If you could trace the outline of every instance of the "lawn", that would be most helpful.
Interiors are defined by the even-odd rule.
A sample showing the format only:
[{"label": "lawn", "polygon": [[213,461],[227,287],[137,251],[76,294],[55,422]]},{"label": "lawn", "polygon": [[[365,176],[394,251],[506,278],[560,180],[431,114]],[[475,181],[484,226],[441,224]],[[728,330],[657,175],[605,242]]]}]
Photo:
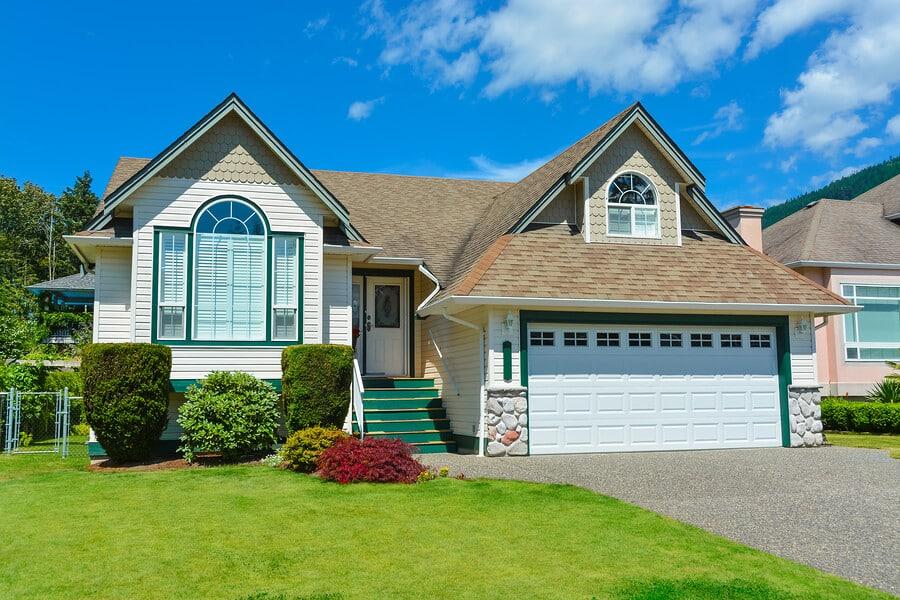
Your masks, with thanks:
[{"label": "lawn", "polygon": [[773,599],[786,598],[887,598],[883,594],[724,539],[633,506],[574,487],[496,481],[443,479],[419,485],[338,485],[267,467],[249,465],[162,471],[98,473],[84,471],[85,459],[0,455],[0,598],[185,598],[190,599],[293,598],[607,598],[620,599],[687,598]]},{"label": "lawn", "polygon": [[900,435],[860,433],[838,432],[827,431],[826,434],[826,441],[834,445],[839,446],[887,450],[892,458],[900,459]]}]

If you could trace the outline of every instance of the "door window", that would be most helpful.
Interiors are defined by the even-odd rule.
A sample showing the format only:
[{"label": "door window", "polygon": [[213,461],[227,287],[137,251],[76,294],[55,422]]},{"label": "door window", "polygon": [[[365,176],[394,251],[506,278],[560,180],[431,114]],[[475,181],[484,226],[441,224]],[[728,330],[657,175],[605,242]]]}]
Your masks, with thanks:
[{"label": "door window", "polygon": [[394,285],[374,285],[374,326],[382,328],[400,328],[400,286]]}]

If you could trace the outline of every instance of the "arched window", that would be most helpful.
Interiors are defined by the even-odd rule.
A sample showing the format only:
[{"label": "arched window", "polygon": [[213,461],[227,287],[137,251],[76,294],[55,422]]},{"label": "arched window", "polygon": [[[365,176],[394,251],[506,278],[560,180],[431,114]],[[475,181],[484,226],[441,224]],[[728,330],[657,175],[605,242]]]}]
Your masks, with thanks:
[{"label": "arched window", "polygon": [[625,173],[616,177],[609,186],[607,195],[608,235],[615,236],[646,237],[650,238],[659,236],[659,207],[654,189],[648,180],[640,175],[632,173]]},{"label": "arched window", "polygon": [[266,335],[266,229],[260,214],[249,204],[236,199],[222,199],[207,206],[196,220],[194,242],[195,246],[194,265],[194,315],[193,338],[199,340],[264,340]]}]

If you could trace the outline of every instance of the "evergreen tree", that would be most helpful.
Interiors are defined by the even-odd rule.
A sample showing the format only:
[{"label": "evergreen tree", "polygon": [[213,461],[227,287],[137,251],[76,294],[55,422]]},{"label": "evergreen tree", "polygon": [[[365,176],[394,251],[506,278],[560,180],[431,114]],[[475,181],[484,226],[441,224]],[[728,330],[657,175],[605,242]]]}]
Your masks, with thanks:
[{"label": "evergreen tree", "polygon": [[92,189],[92,176],[86,171],[80,176],[76,177],[74,184],[66,188],[56,203],[56,212],[54,230],[54,240],[57,252],[57,261],[54,276],[59,277],[76,272],[80,264],[78,259],[61,237],[82,230],[94,214],[98,205],[99,199]]}]

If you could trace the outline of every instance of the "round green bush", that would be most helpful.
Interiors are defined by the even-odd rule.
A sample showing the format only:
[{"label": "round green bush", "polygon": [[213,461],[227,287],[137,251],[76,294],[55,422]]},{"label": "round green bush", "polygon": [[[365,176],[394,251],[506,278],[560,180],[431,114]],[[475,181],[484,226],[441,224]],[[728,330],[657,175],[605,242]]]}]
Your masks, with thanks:
[{"label": "round green bush", "polygon": [[307,473],[312,472],[316,469],[316,462],[323,451],[329,448],[337,442],[347,437],[346,433],[340,429],[332,427],[311,427],[296,431],[288,437],[281,451],[285,467],[295,471]]},{"label": "round green bush", "polygon": [[285,410],[286,426],[290,432],[313,426],[339,427],[344,423],[350,403],[350,386],[353,370],[353,349],[349,346],[321,344],[304,344],[285,348],[282,353],[282,393]]},{"label": "round green bush", "polygon": [[189,387],[185,395],[186,400],[179,410],[178,422],[183,430],[180,450],[186,460],[192,461],[198,453],[212,452],[222,454],[224,458],[233,459],[243,455],[268,452],[277,440],[276,434],[279,420],[278,403],[278,394],[271,385],[249,374],[241,372],[213,372],[196,384]]},{"label": "round green bush", "polygon": [[171,369],[171,350],[167,346],[138,343],[99,343],[86,346],[82,355],[81,373],[84,384],[84,403],[87,420],[109,457],[115,461],[124,462],[143,460],[151,456],[167,423],[169,378]]}]

